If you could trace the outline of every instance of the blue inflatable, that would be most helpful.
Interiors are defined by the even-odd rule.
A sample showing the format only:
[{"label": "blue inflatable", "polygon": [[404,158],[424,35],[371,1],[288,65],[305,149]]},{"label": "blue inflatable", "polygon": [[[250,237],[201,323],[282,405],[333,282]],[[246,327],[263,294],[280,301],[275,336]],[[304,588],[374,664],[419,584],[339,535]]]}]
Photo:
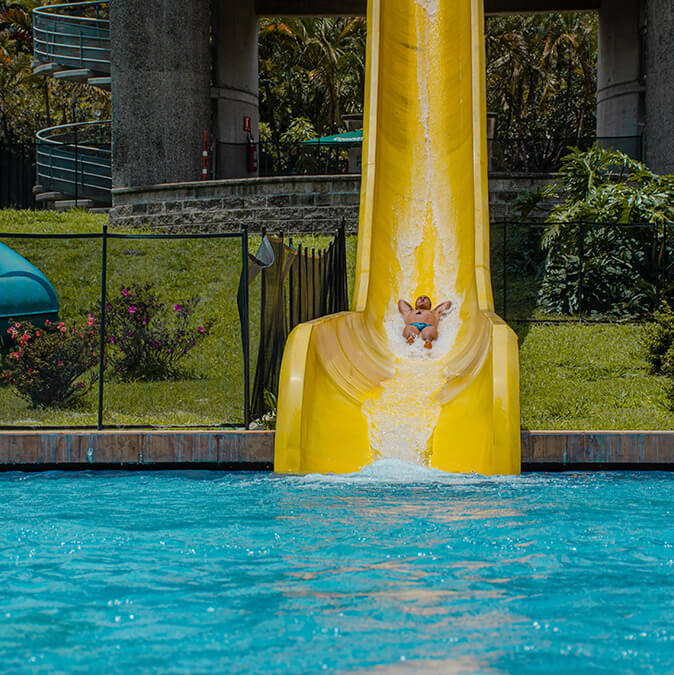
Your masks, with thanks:
[{"label": "blue inflatable", "polygon": [[7,344],[6,333],[10,319],[27,321],[39,325],[43,325],[46,319],[54,320],[58,318],[58,297],[52,284],[38,268],[7,246],[0,242],[0,345]]}]

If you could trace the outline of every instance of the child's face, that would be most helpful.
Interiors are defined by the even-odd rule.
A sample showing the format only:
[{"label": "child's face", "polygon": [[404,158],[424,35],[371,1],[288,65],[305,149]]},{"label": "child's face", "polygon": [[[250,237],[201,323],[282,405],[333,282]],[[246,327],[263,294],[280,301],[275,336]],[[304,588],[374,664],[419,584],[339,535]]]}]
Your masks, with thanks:
[{"label": "child's face", "polygon": [[431,299],[427,296],[423,295],[418,297],[415,303],[415,309],[430,310],[431,308]]}]

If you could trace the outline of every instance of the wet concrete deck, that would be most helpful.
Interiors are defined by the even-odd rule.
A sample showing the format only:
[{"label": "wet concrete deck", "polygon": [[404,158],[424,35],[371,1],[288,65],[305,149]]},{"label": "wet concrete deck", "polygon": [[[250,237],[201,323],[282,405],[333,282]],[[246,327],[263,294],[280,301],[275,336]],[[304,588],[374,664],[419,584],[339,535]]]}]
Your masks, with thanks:
[{"label": "wet concrete deck", "polygon": [[[167,430],[129,431],[115,430],[93,431],[84,430],[42,431],[0,431],[0,470],[91,469],[119,468],[124,469],[194,468],[232,470],[272,470],[274,431],[183,431]],[[522,470],[674,469],[674,431],[522,431]]]}]

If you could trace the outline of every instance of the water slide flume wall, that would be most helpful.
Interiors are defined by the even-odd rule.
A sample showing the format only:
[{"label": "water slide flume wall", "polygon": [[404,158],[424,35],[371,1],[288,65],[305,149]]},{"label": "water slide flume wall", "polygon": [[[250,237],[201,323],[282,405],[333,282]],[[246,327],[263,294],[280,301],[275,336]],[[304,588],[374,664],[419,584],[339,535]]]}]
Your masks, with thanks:
[{"label": "water slide flume wall", "polygon": [[[519,368],[516,335],[494,312],[489,273],[483,32],[481,0],[370,0],[368,7],[368,49],[363,171],[354,310],[298,326],[288,339],[282,367],[275,447],[275,470],[281,472],[353,472],[381,458],[398,458],[453,472],[520,473]],[[402,336],[403,320],[397,308],[399,298],[414,298],[425,293],[435,303],[450,299],[453,308],[440,322],[438,339],[429,351],[420,340],[409,346]]]}]

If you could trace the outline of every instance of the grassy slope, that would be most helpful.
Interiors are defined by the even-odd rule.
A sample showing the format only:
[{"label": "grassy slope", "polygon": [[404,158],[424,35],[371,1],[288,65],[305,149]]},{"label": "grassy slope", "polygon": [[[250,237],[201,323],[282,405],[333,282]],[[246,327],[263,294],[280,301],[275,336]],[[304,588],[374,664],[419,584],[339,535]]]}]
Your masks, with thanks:
[{"label": "grassy slope", "polygon": [[[218,321],[213,333],[186,362],[193,377],[178,382],[122,383],[106,378],[106,423],[211,424],[241,420],[242,362],[235,298],[239,266],[239,241],[172,242],[110,241],[109,292],[117,292],[121,286],[136,281],[155,280],[161,298],[170,303],[198,293],[203,298],[196,317],[215,316]],[[664,408],[660,379],[647,374],[639,342],[641,327],[628,325],[516,325],[520,339],[522,424],[525,429],[674,428],[674,416]],[[9,240],[5,242],[39,266],[53,282],[61,299],[62,318],[76,321],[82,312],[97,307],[100,275],[100,242],[69,240],[48,244],[43,241]],[[0,232],[98,232],[106,218],[77,212],[69,214],[0,210]],[[95,393],[90,394],[87,404],[80,410],[56,411],[33,410],[6,387],[0,387],[0,424],[90,424],[95,422]],[[355,258],[355,236],[348,239],[349,279],[352,284]],[[294,237],[309,247],[325,246],[327,237]],[[252,344],[256,346],[255,315],[253,311]],[[257,245],[257,238],[251,238],[251,250]],[[254,308],[257,298],[254,290],[251,299]]]},{"label": "grassy slope", "polygon": [[[130,283],[154,281],[159,299],[171,304],[198,294],[202,298],[195,315],[197,323],[208,317],[216,317],[216,324],[211,335],[184,360],[191,377],[177,382],[121,383],[106,375],[105,386],[105,424],[215,424],[240,421],[242,416],[243,368],[240,331],[236,299],[240,267],[240,239],[227,240],[186,240],[174,241],[110,240],[108,246],[108,292],[113,295]],[[34,263],[53,283],[59,296],[61,318],[68,322],[80,320],[90,310],[96,313],[100,298],[101,244],[96,240],[41,240],[7,239],[5,243]],[[0,232],[80,233],[99,232],[107,217],[77,212],[67,213],[0,210]],[[34,423],[61,425],[95,423],[96,392],[91,392],[85,405],[79,410],[33,410],[6,387],[0,387],[0,425]],[[256,329],[259,303],[259,283],[251,286],[251,356],[254,369],[258,334]],[[319,249],[327,245],[330,237],[295,237],[295,242]],[[351,268],[355,255],[355,237],[346,244]],[[257,249],[259,237],[250,237],[250,251]]]}]

